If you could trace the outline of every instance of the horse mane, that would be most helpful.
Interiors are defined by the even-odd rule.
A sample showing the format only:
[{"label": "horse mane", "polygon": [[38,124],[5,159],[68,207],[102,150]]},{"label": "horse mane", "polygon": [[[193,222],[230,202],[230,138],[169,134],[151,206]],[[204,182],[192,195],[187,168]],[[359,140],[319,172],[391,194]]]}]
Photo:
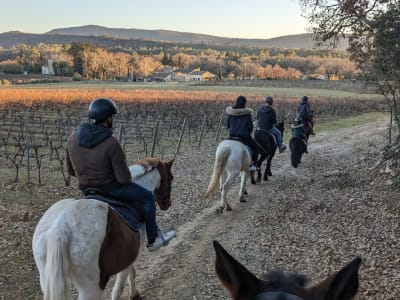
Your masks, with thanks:
[{"label": "horse mane", "polygon": [[145,158],[140,160],[135,163],[143,166],[147,166],[149,165],[155,167],[153,168],[158,168],[159,165],[161,161],[159,158],[153,157],[147,157]]}]

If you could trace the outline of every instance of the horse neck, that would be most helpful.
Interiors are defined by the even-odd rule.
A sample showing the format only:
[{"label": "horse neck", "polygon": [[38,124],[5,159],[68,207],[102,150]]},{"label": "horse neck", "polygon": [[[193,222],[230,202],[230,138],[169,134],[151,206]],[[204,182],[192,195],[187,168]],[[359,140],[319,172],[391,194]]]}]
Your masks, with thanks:
[{"label": "horse neck", "polygon": [[153,192],[160,186],[161,181],[161,177],[159,172],[157,168],[151,168],[143,167],[145,166],[138,164],[136,164],[129,167],[131,173],[132,179],[133,182],[140,185],[145,188]]}]

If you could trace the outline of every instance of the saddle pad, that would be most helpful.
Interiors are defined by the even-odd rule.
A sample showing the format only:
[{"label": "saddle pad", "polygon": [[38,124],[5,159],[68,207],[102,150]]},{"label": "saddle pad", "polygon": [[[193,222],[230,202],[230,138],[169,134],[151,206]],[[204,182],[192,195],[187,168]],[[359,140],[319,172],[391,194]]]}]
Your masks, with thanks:
[{"label": "saddle pad", "polygon": [[107,203],[132,230],[138,232],[143,222],[143,220],[138,212],[124,203],[113,199],[102,196],[102,195],[95,194],[93,195],[89,195],[85,198],[98,200]]}]

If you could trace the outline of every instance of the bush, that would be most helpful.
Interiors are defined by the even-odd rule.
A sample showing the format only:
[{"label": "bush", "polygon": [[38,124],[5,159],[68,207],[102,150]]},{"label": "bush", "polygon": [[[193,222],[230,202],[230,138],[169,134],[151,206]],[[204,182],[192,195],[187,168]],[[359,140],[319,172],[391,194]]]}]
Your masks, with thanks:
[{"label": "bush", "polygon": [[9,80],[3,79],[4,80],[0,80],[0,84],[3,85],[7,85],[5,86],[11,85],[11,82]]}]

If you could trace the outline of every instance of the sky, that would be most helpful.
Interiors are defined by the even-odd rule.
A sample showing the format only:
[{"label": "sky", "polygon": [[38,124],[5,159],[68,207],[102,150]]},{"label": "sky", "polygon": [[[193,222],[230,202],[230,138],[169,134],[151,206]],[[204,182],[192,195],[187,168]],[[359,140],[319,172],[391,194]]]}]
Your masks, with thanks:
[{"label": "sky", "polygon": [[27,33],[44,33],[57,28],[73,27],[87,25],[98,25],[113,28],[158,29],[206,34],[223,37],[244,38],[257,38],[264,39],[306,32],[307,22],[301,15],[299,0],[192,0],[73,0],[0,0],[1,4],[0,33],[11,31],[19,31]]}]

